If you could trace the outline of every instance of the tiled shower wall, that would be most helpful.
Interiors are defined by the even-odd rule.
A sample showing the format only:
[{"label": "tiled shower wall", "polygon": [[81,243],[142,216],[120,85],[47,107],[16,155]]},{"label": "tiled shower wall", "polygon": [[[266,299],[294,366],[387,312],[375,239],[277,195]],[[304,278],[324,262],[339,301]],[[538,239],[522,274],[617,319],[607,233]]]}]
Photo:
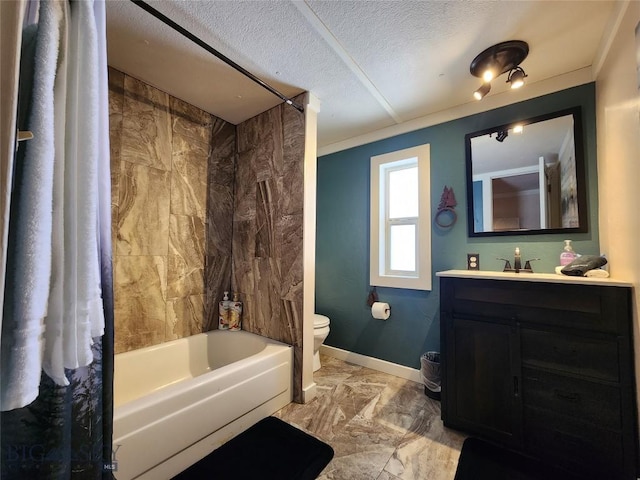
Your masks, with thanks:
[{"label": "tiled shower wall", "polygon": [[[287,343],[294,346],[294,400],[301,401],[302,364],[303,286],[303,220],[304,115],[288,105],[282,104],[237,126],[238,151],[233,232],[233,261],[232,284],[234,291],[238,291],[244,303],[243,329]],[[295,100],[303,104],[304,94]]]},{"label": "tiled shower wall", "polygon": [[[301,399],[303,296],[303,203],[304,115],[286,104],[277,106],[237,126],[227,123],[119,71],[109,69],[109,88],[112,189],[112,227],[114,255],[115,332],[116,354],[217,328],[217,303],[230,285],[244,303],[243,329],[294,345],[294,400]],[[303,103],[302,95],[295,100]]]},{"label": "tiled shower wall", "polygon": [[[230,285],[232,204],[234,157],[233,148],[235,127],[136,79],[109,68],[109,87],[112,195],[112,227],[114,258],[115,332],[115,352],[119,353],[206,331],[213,327],[205,310],[208,298],[218,298],[223,285]],[[207,206],[212,200],[221,203],[214,216],[217,228],[207,221]],[[205,262],[216,265],[216,273],[210,275],[205,289]],[[213,191],[208,199],[207,186],[209,181],[216,185]],[[210,238],[212,232],[223,237],[223,243]],[[220,144],[213,136],[224,137]]]}]

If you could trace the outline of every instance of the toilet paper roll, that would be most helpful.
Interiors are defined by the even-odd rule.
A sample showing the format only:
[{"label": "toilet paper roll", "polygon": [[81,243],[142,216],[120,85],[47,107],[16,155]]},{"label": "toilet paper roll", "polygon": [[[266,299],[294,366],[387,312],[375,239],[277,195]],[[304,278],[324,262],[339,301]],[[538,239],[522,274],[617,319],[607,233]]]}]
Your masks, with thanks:
[{"label": "toilet paper roll", "polygon": [[374,302],[371,308],[373,318],[384,320],[387,320],[390,316],[390,307],[388,303],[380,302]]}]

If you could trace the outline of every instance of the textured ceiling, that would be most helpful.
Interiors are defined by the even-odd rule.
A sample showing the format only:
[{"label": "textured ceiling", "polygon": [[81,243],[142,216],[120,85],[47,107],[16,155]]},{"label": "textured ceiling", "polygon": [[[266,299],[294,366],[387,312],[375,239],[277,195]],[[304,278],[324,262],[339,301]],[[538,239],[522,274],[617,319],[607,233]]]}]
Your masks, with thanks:
[{"label": "textured ceiling", "polygon": [[[470,94],[478,87],[478,79],[469,75],[469,63],[480,51],[498,42],[515,39],[528,41],[531,53],[522,64],[528,75],[528,86],[589,67],[595,62],[615,10],[613,1],[494,1],[472,0],[431,1],[291,1],[285,0],[235,1],[158,0],[148,2],[155,8],[289,97],[306,90],[312,92],[322,101],[318,119],[318,145],[322,147],[474,102]],[[280,100],[127,0],[107,0],[108,64],[235,124],[279,104]],[[494,81],[490,95],[519,95],[507,91],[503,76]]]}]

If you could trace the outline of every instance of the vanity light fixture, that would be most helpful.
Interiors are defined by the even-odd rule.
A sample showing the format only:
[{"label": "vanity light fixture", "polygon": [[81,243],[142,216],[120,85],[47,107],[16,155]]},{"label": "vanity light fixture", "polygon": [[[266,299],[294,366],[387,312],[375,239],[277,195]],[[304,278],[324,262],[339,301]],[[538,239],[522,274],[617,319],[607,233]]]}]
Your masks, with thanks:
[{"label": "vanity light fixture", "polygon": [[475,57],[470,66],[470,73],[473,75],[482,79],[484,83],[474,93],[474,98],[480,100],[489,92],[491,87],[490,82],[498,76],[508,72],[507,82],[511,84],[512,89],[519,88],[524,85],[524,80],[527,76],[523,69],[518,65],[527,57],[529,50],[528,43],[518,40],[514,40],[499,43],[488,48]]}]

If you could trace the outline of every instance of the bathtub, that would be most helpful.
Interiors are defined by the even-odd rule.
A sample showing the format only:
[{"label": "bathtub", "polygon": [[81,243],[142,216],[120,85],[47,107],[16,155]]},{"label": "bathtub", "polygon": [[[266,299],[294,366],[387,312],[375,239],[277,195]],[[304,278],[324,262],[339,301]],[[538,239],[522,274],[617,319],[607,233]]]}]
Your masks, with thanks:
[{"label": "bathtub", "polygon": [[289,346],[248,332],[231,332],[218,330],[116,355],[114,369],[114,390],[113,459],[116,464],[115,476],[118,480],[170,478],[263,418],[270,415],[292,401],[293,348]]}]

